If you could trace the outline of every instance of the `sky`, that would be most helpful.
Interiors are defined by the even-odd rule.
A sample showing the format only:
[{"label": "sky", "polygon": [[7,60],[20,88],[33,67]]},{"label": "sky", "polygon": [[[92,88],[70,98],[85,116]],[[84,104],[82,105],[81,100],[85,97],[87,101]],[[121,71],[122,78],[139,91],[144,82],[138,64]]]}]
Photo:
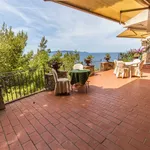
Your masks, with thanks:
[{"label": "sky", "polygon": [[4,21],[8,26],[12,26],[13,30],[17,33],[17,32],[22,30],[28,33],[28,38],[27,45],[25,49],[25,53],[31,50],[36,51],[42,37],[45,36],[48,41],[47,46],[52,50],[74,50],[92,52],[123,52],[129,50],[133,48],[140,48],[142,42],[138,39],[119,38],[115,37],[121,32],[124,31],[123,26],[118,23],[86,13],[73,9],[57,4],[50,2],[44,2],[44,0],[0,0],[0,25],[2,25]]}]

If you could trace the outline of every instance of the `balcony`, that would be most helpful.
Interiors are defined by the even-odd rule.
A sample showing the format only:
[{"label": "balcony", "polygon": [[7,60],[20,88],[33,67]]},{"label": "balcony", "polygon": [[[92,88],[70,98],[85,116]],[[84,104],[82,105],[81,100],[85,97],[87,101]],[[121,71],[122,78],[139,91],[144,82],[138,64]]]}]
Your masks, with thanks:
[{"label": "balcony", "polygon": [[150,86],[150,71],[146,68],[142,78],[133,78],[117,79],[112,70],[104,72],[100,72],[89,78],[90,82],[90,87],[87,94],[82,91],[74,92],[69,96],[54,96],[53,92],[47,91],[43,91],[28,97],[24,97],[23,99],[6,104],[6,109],[1,111],[0,112],[0,150],[8,150],[6,149],[14,150],[90,150],[150,150],[150,91],[149,93]]}]

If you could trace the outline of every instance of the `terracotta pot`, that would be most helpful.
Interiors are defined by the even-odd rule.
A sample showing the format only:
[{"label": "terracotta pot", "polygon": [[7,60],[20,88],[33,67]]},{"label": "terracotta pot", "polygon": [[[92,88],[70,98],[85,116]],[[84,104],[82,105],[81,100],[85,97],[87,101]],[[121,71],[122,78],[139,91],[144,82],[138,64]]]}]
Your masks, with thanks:
[{"label": "terracotta pot", "polygon": [[91,59],[84,59],[84,61],[87,65],[88,67],[90,65],[91,61]]},{"label": "terracotta pot", "polygon": [[61,67],[62,63],[54,62],[50,63],[49,62],[49,66],[54,69],[56,70],[57,73],[59,71],[57,70]]},{"label": "terracotta pot", "polygon": [[105,59],[108,63],[110,59],[109,57],[105,57]]}]

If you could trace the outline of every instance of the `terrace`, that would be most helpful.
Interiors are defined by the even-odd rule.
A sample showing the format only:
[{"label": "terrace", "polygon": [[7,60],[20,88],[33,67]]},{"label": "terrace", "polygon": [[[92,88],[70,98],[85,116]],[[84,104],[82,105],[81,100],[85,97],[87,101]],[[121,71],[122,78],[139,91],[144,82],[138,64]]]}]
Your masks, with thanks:
[{"label": "terrace", "polygon": [[90,77],[90,87],[87,94],[83,92],[74,92],[69,96],[54,96],[53,92],[45,91],[39,93],[22,99],[21,100],[6,104],[6,109],[0,112],[0,150],[8,150],[6,149],[14,150],[65,150],[93,150],[91,149],[100,150],[149,150],[150,148],[150,105],[150,94],[149,90],[150,82],[150,71],[145,69],[143,78],[131,78],[119,79],[114,76],[112,70],[104,72],[99,72],[94,76]]}]

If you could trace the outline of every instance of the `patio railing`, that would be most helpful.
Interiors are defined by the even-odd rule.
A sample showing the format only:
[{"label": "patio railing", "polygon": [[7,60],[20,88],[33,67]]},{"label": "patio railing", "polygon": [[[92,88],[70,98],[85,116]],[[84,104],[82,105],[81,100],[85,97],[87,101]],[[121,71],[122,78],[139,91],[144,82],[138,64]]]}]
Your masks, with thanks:
[{"label": "patio railing", "polygon": [[12,72],[0,73],[0,84],[2,87],[2,95],[4,103],[5,103],[28,96],[39,91],[41,91],[45,89],[45,83],[44,74],[45,74],[44,70],[30,69],[31,70],[21,71],[16,71]]}]

